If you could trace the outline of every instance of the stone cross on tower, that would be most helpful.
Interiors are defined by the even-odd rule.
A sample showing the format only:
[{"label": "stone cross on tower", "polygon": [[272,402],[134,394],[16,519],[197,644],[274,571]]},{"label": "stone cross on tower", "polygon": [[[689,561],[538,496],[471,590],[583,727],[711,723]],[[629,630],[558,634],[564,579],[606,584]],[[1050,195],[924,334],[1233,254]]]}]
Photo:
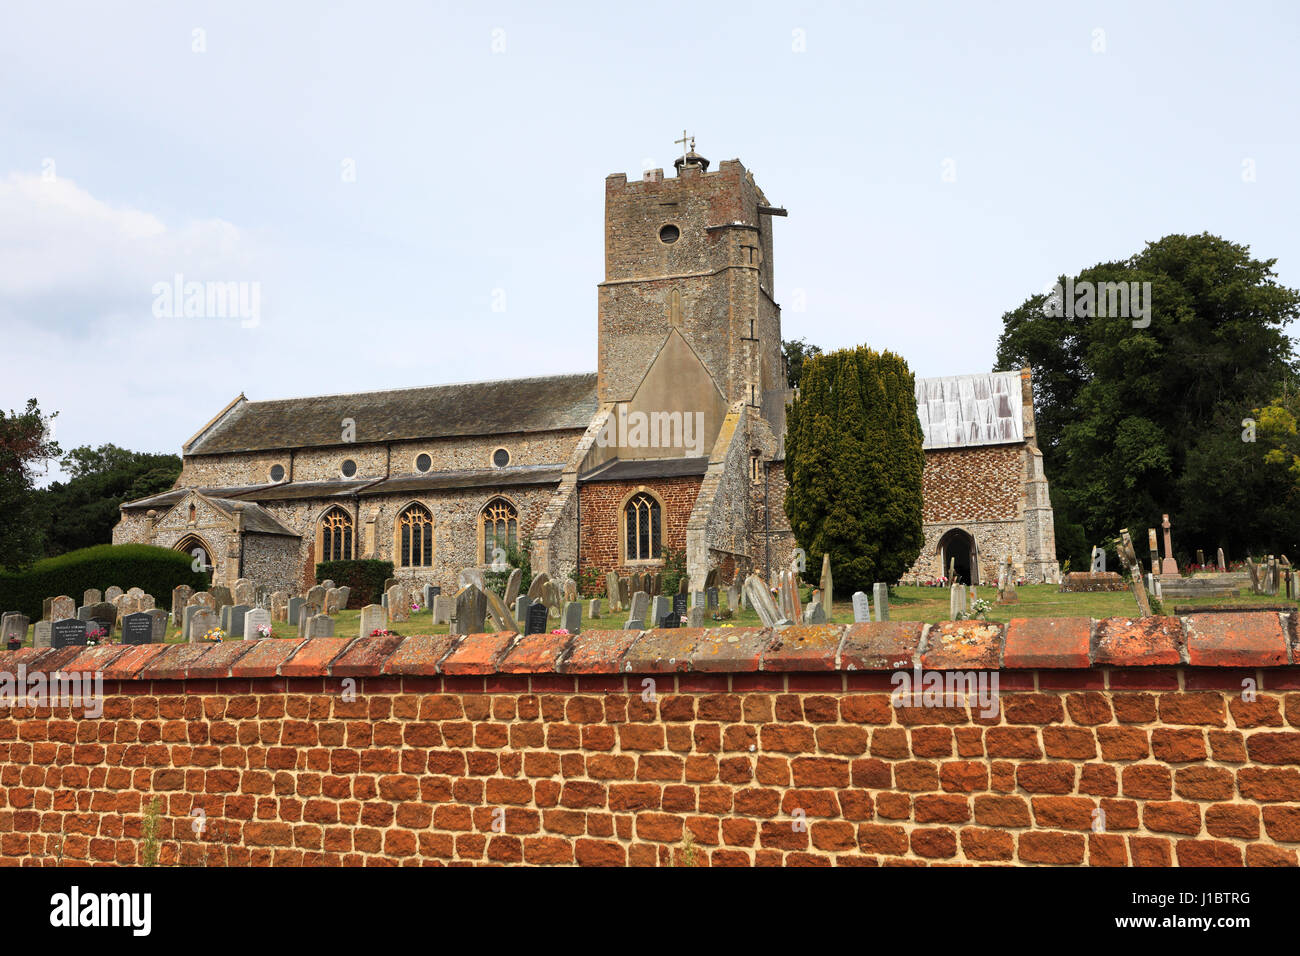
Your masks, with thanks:
[{"label": "stone cross on tower", "polygon": [[1162,514],[1162,522],[1165,556],[1161,565],[1161,574],[1178,574],[1177,564],[1172,556],[1171,527],[1168,514]]},{"label": "stone cross on tower", "polygon": [[[685,161],[688,153],[687,145],[688,141],[688,134],[684,128],[682,138],[673,142],[683,145],[683,161]],[[689,136],[689,145],[690,151],[694,151],[694,138]]]}]

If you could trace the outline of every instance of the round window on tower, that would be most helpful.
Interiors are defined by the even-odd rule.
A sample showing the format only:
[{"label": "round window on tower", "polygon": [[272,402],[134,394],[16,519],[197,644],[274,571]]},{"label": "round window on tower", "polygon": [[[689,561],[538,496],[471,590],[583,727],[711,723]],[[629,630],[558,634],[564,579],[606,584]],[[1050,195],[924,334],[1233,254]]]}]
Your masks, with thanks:
[{"label": "round window on tower", "polygon": [[272,482],[282,482],[285,476],[285,470],[283,466],[279,464],[274,464],[270,470],[270,478]]},{"label": "round window on tower", "polygon": [[666,224],[660,229],[659,234],[660,241],[666,244],[670,244],[676,242],[680,237],[680,229],[675,224]]},{"label": "round window on tower", "polygon": [[498,448],[493,454],[492,461],[494,466],[500,468],[507,466],[510,461],[510,454],[505,448]]},{"label": "round window on tower", "polygon": [[350,478],[356,474],[357,468],[355,461],[348,459],[343,461],[341,468],[341,473],[343,477]]},{"label": "round window on tower", "polygon": [[428,471],[431,467],[431,458],[428,454],[422,453],[415,459],[415,466],[417,471],[423,473]]}]

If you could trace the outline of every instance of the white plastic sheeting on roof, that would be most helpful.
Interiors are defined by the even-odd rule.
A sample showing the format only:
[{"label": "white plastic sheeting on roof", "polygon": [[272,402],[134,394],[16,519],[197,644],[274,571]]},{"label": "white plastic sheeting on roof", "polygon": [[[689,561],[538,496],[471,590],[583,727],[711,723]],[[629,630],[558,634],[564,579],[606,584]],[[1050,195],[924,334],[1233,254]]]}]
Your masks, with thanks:
[{"label": "white plastic sheeting on roof", "polygon": [[924,449],[959,447],[1016,442],[1023,441],[1023,422],[1020,372],[994,372],[970,375],[916,380],[916,396]]}]

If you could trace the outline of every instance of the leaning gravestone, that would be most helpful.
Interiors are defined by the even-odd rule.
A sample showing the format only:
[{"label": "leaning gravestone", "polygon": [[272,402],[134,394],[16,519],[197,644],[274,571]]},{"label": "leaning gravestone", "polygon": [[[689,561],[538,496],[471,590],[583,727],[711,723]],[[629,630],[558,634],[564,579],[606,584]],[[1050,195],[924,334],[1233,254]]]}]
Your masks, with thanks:
[{"label": "leaning gravestone", "polygon": [[758,576],[752,574],[744,581],[743,592],[748,602],[755,610],[763,626],[771,628],[790,624],[789,619],[783,616],[777,606],[767,586]]},{"label": "leaning gravestone", "polygon": [[500,632],[517,632],[518,628],[515,624],[509,607],[495,591],[488,589],[483,593],[488,613],[491,615],[496,630]]},{"label": "leaning gravestone", "polygon": [[539,633],[545,633],[547,629],[548,610],[545,604],[539,601],[533,601],[528,607],[526,614],[525,630],[526,636]]},{"label": "leaning gravestone", "polygon": [[387,621],[385,609],[381,605],[370,604],[362,607],[359,622],[359,636],[365,638],[371,637],[375,630],[386,630]]},{"label": "leaning gravestone", "polygon": [[[351,590],[350,586],[341,586],[337,588],[339,595],[339,609],[342,610],[348,608],[350,600],[350,596]],[[426,603],[425,608],[429,607]]]},{"label": "leaning gravestone", "polygon": [[871,618],[871,610],[869,597],[865,592],[857,591],[852,595],[852,603],[854,623],[863,623],[870,622]]},{"label": "leaning gravestone", "polygon": [[646,592],[638,590],[631,597],[630,602],[629,615],[623,629],[641,630],[645,628],[649,606],[649,596]]},{"label": "leaning gravestone", "polygon": [[462,589],[466,586],[472,584],[481,590],[486,590],[486,583],[482,570],[476,567],[462,569],[459,573],[458,578],[458,589]]},{"label": "leaning gravestone", "polygon": [[154,626],[152,616],[145,611],[126,615],[122,620],[122,643],[134,645],[148,644],[153,643]]},{"label": "leaning gravestone", "polygon": [[328,637],[334,636],[334,619],[322,613],[310,617],[307,621],[307,638]]},{"label": "leaning gravestone", "polygon": [[87,622],[73,618],[67,618],[54,621],[52,629],[52,647],[56,649],[71,646],[85,646],[87,642]]},{"label": "leaning gravestone", "polygon": [[485,593],[473,584],[468,584],[460,589],[455,596],[455,608],[451,626],[451,633],[462,635],[481,633],[485,630],[485,622],[487,602]]},{"label": "leaning gravestone", "polygon": [[65,595],[61,595],[53,599],[50,610],[51,620],[56,621],[76,618],[77,607],[73,598]]},{"label": "leaning gravestone", "polygon": [[48,648],[52,647],[53,635],[53,623],[49,621],[39,621],[34,625],[33,632],[33,648]]},{"label": "leaning gravestone", "polygon": [[173,624],[180,625],[183,620],[183,612],[194,592],[189,585],[178,585],[173,589],[172,596],[171,616]]},{"label": "leaning gravestone", "polygon": [[307,602],[321,608],[325,607],[327,589],[320,585],[315,585],[307,591],[305,597]]},{"label": "leaning gravestone", "polygon": [[563,613],[562,622],[562,627],[571,634],[578,634],[581,630],[581,605],[577,600],[566,602]]},{"label": "leaning gravestone", "polygon": [[888,585],[883,583],[875,583],[873,586],[873,593],[876,616],[876,621],[889,621]]},{"label": "leaning gravestone", "polygon": [[100,603],[103,599],[102,593],[99,589],[86,589],[83,593],[83,597],[82,604],[86,606]]},{"label": "leaning gravestone", "polygon": [[649,619],[652,623],[653,627],[661,626],[659,622],[666,616],[671,613],[671,603],[669,598],[665,596],[659,595],[651,598],[650,611]]},{"label": "leaning gravestone", "polygon": [[307,603],[305,598],[295,596],[290,598],[287,603],[286,618],[286,622],[295,626],[299,623],[299,617],[302,609]]},{"label": "leaning gravestone", "polygon": [[242,636],[244,640],[259,640],[263,637],[256,629],[260,626],[271,626],[271,613],[263,608],[252,608],[245,613],[243,617]]},{"label": "leaning gravestone", "polygon": [[389,620],[395,623],[401,623],[408,622],[410,618],[410,606],[409,597],[404,586],[398,583],[387,590],[387,609]]},{"label": "leaning gravestone", "polygon": [[325,605],[325,613],[330,614],[337,614],[342,607],[342,591],[335,587],[326,590]]}]

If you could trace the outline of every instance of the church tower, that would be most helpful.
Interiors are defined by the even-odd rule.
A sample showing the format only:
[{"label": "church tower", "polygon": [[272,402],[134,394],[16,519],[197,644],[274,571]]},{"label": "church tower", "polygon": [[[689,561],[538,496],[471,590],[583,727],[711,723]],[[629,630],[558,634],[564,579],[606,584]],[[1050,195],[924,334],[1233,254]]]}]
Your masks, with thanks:
[{"label": "church tower", "polygon": [[[598,288],[599,348],[598,395],[600,402],[643,407],[675,403],[678,410],[700,409],[710,424],[710,445],[722,417],[716,413],[742,401],[783,431],[786,380],[781,343],[780,309],[773,297],[772,217],[787,213],[772,206],[739,160],[723,161],[715,171],[692,149],[675,161],[676,176],[666,178],[661,168],[647,171],[639,181],[629,182],[623,173],[606,177],[605,278]],[[652,457],[621,448],[622,457]]]}]

